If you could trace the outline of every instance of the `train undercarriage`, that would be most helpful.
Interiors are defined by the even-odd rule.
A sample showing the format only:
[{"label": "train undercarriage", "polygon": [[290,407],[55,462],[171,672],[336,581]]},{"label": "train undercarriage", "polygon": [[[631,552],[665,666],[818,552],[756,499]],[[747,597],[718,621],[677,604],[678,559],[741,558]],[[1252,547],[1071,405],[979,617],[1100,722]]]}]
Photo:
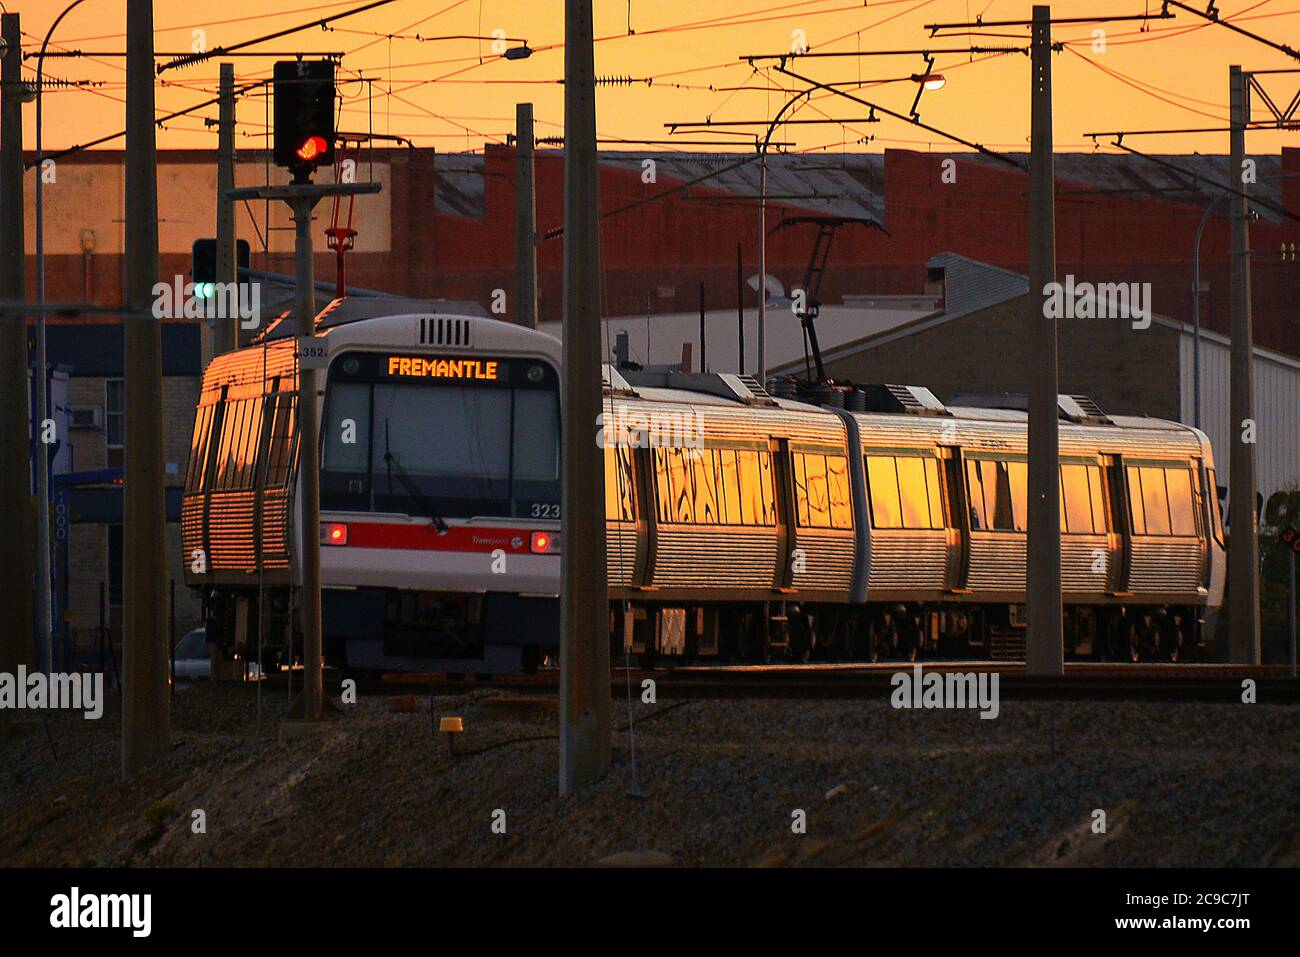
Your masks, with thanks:
[{"label": "train undercarriage", "polygon": [[[663,658],[744,662],[869,662],[942,658],[1013,660],[1024,658],[1025,628],[1023,605],[984,604],[972,605],[916,602],[870,603],[860,606],[784,601],[731,605],[679,605],[611,604],[611,630],[615,649],[646,662]],[[1107,606],[1066,606],[1063,623],[1066,656],[1077,659],[1103,661],[1181,661],[1201,647],[1204,630],[1200,609],[1192,606],[1111,605]]]},{"label": "train undercarriage", "polygon": [[[631,658],[643,666],[672,662],[778,663],[911,661],[929,659],[1023,660],[1025,644],[1024,605],[905,601],[852,605],[791,600],[741,603],[638,602],[614,600],[610,604],[611,651],[615,659]],[[530,626],[522,631],[482,595],[378,590],[370,608],[360,607],[351,618],[380,628],[366,637],[367,652],[341,612],[326,616],[325,655],[327,664],[352,671],[416,670],[490,673],[533,670],[558,654],[558,615],[529,612]],[[1206,634],[1202,609],[1193,606],[1117,605],[1065,607],[1063,627],[1066,657],[1080,661],[1177,662],[1197,655]],[[296,612],[286,588],[264,592],[212,592],[205,602],[209,636],[225,657],[259,661],[267,674],[301,665],[302,651]]]}]

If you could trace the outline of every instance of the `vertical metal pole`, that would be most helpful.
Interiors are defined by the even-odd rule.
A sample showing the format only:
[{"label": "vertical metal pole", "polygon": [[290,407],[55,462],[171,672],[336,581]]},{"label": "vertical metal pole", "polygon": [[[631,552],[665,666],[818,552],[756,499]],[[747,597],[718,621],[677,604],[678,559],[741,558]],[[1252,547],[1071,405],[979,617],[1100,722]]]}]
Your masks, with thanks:
[{"label": "vertical metal pole", "polygon": [[699,308],[700,358],[700,372],[707,372],[706,331],[705,304],[705,287],[703,281],[699,285]]},{"label": "vertical metal pole", "polygon": [[[170,698],[167,679],[168,671],[165,520],[162,410],[161,329],[157,320],[133,317],[124,318],[125,372],[124,607],[123,775],[126,779],[168,751],[170,744]],[[149,313],[158,272],[157,198],[152,0],[127,0],[125,231],[125,300],[131,309]]]},{"label": "vertical metal pole", "polygon": [[598,171],[594,77],[592,0],[565,0],[565,187],[563,313],[563,374],[564,384],[562,510],[561,677],[559,789],[562,795],[594,783],[608,770],[611,761],[610,648],[604,515],[588,506],[603,496],[603,458],[596,443],[596,417],[601,412]]},{"label": "vertical metal pole", "polygon": [[[303,717],[310,721],[321,717],[323,707],[321,582],[320,561],[320,472],[319,411],[317,405],[317,370],[299,364],[298,411],[301,430],[299,460],[302,496],[302,590],[300,598],[304,666]],[[313,245],[311,231],[312,213],[318,197],[300,196],[290,200],[295,227],[297,306],[297,334],[301,339],[314,335],[315,321]]]},{"label": "vertical metal pole", "polygon": [[[36,529],[36,615],[35,626],[36,642],[35,659],[39,668],[50,668],[51,618],[48,486],[48,454],[41,436],[48,413],[46,341],[46,317],[43,310],[36,315],[36,344],[33,377],[36,398],[35,413],[31,430],[35,459]],[[42,101],[44,45],[37,68],[35,198],[36,294],[37,304],[44,306],[45,300],[43,197]]]},{"label": "vertical metal pole", "polygon": [[1060,565],[1058,390],[1056,320],[1044,309],[1045,286],[1055,279],[1053,118],[1052,110],[1050,6],[1033,6],[1031,50],[1031,114],[1029,294],[1028,300],[1031,367],[1028,432],[1028,533],[1026,671],[1034,675],[1060,675],[1063,671],[1062,609]]},{"label": "vertical metal pole", "polygon": [[1199,303],[1200,265],[1200,245],[1204,229],[1212,212],[1227,194],[1219,194],[1206,208],[1198,224],[1193,243],[1192,274],[1192,312],[1194,332],[1193,359],[1193,389],[1194,395],[1193,426],[1201,429],[1201,329]]},{"label": "vertical metal pole", "polygon": [[[26,328],[26,316],[0,318],[0,460],[6,464],[0,471],[0,513],[7,517],[6,541],[0,555],[0,673],[16,674],[18,664],[32,664],[34,545],[29,447],[30,409]],[[21,99],[21,39],[19,14],[0,15],[0,33],[8,46],[0,66],[0,300],[21,301],[25,298],[24,210]],[[0,735],[4,734],[8,711],[0,712]]]},{"label": "vertical metal pole", "polygon": [[515,315],[517,324],[536,329],[538,318],[537,285],[534,136],[533,103],[518,103],[516,107],[516,207],[515,226],[516,306]]},{"label": "vertical metal pole", "polygon": [[1294,548],[1288,548],[1287,624],[1289,647],[1289,658],[1290,674],[1293,679],[1297,676],[1297,632],[1296,553]]},{"label": "vertical metal pole", "polygon": [[[1237,663],[1260,663],[1258,519],[1256,509],[1257,482],[1253,441],[1245,441],[1247,428],[1253,433],[1253,354],[1248,223],[1248,202],[1245,196],[1232,195],[1229,199],[1231,235],[1230,268],[1230,420],[1228,582],[1229,622],[1229,659]],[[1249,116],[1248,74],[1235,65],[1230,67],[1230,157],[1229,178],[1244,194],[1249,189],[1243,174],[1245,159],[1245,126]]]},{"label": "vertical metal pole", "polygon": [[[235,283],[238,279],[235,246],[235,202],[228,194],[234,187],[234,137],[235,115],[233,63],[220,63],[219,91],[218,152],[216,209],[216,239],[215,280],[217,284]],[[233,351],[238,347],[238,310],[228,310],[231,314],[222,317],[223,309],[217,309],[211,331],[213,356]],[[224,300],[217,298],[218,305]]]},{"label": "vertical metal pole", "polygon": [[738,352],[738,373],[743,376],[745,372],[745,338],[743,300],[743,253],[742,244],[738,241],[737,246],[736,275]]},{"label": "vertical metal pole", "polygon": [[761,151],[760,172],[760,192],[758,234],[759,271],[758,282],[757,377],[760,386],[766,388],[767,375],[765,321],[766,303],[766,214],[767,166],[767,150],[765,144]]}]

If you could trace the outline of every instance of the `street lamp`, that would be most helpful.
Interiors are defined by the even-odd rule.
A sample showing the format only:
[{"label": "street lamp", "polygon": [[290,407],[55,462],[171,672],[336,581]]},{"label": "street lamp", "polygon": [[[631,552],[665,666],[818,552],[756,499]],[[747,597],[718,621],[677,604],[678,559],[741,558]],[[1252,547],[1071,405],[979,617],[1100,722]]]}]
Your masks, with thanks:
[{"label": "street lamp", "polygon": [[1193,357],[1194,361],[1193,376],[1193,426],[1199,430],[1201,426],[1201,328],[1199,308],[1200,262],[1199,255],[1200,243],[1204,229],[1212,212],[1229,194],[1221,192],[1206,208],[1199,221],[1194,238],[1192,262],[1192,313],[1194,332]]},{"label": "street lamp", "polygon": [[929,91],[937,91],[943,88],[946,84],[946,79],[944,75],[940,73],[925,73],[923,74],[914,74],[909,78],[913,81],[921,84],[924,90]]}]

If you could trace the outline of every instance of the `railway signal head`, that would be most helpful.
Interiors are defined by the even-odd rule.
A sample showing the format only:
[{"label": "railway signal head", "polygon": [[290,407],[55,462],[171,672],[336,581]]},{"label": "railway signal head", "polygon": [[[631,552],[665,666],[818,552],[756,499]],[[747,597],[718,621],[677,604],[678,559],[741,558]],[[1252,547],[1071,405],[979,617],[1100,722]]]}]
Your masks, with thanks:
[{"label": "railway signal head", "polygon": [[277,61],[274,68],[274,162],[293,171],[295,182],[306,182],[314,168],[334,163],[335,119],[334,106],[335,96],[334,63],[330,60]]}]

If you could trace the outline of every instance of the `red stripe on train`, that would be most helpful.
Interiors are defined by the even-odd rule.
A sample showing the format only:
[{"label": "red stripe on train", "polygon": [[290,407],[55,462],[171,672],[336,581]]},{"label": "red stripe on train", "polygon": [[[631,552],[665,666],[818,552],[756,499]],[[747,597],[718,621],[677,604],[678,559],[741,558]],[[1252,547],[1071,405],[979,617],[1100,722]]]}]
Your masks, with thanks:
[{"label": "red stripe on train", "polygon": [[508,553],[526,553],[530,551],[528,530],[456,526],[450,527],[445,534],[439,534],[433,525],[362,522],[347,522],[347,547],[356,548],[475,552],[490,552],[500,549]]}]

